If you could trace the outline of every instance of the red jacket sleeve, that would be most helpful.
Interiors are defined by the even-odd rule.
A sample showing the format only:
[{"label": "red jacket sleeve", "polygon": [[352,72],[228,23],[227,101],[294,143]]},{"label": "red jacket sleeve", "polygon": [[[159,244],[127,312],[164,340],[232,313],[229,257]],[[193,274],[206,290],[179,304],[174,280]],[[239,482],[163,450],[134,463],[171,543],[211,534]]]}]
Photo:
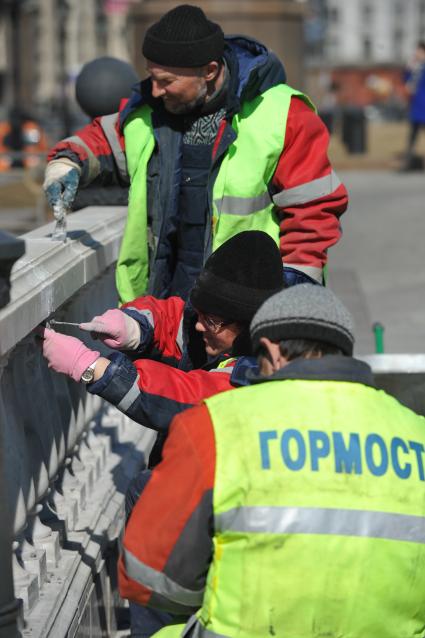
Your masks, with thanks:
[{"label": "red jacket sleeve", "polygon": [[172,418],[177,414],[191,407],[202,400],[221,392],[232,389],[231,376],[235,363],[234,359],[228,361],[225,366],[209,371],[199,369],[186,372],[159,362],[146,359],[142,359],[131,362],[123,353],[114,353],[110,356],[111,363],[100,380],[88,387],[89,392],[100,396],[117,407],[134,421],[148,427],[164,432],[168,431]]},{"label": "red jacket sleeve", "polygon": [[124,535],[123,551],[119,564],[119,586],[121,596],[145,605],[168,610],[175,613],[190,613],[200,607],[212,552],[213,519],[212,498],[215,468],[215,446],[213,429],[207,407],[202,405],[185,412],[174,419],[163,452],[163,460],[154,470],[150,480],[133,510]]},{"label": "red jacket sleeve", "polygon": [[179,297],[175,296],[164,299],[160,299],[150,296],[141,296],[123,305],[121,309],[138,321],[150,326],[151,328],[151,339],[150,343],[143,343],[145,349],[152,344],[164,357],[170,357],[178,360],[181,358],[182,340],[182,328],[183,316],[185,301]]},{"label": "red jacket sleeve", "polygon": [[[105,117],[97,117],[89,124],[76,132],[71,136],[60,141],[48,152],[48,161],[62,157],[67,157],[79,164],[82,170],[79,184],[84,187],[98,177],[102,176],[102,184],[115,183],[119,182],[117,166],[114,158],[114,154],[105,132]],[[107,127],[111,127],[110,135],[114,136],[116,141],[116,147],[124,151],[124,137],[119,125],[119,115],[117,112],[113,125],[109,119]]]},{"label": "red jacket sleeve", "polygon": [[316,113],[299,98],[292,98],[289,110],[284,148],[272,181],[274,200],[280,211],[280,227],[281,235],[280,248],[284,264],[301,270],[313,278],[320,279],[321,271],[327,260],[327,249],[338,241],[341,234],[339,219],[348,206],[348,195],[344,186],[333,171],[327,153],[329,138],[328,131]]},{"label": "red jacket sleeve", "polygon": [[133,364],[137,369],[139,389],[144,392],[157,395],[177,402],[193,405],[209,397],[232,388],[230,383],[231,375],[234,365],[234,361],[220,368],[213,370],[206,370],[198,369],[190,371],[185,371],[174,368],[155,361],[145,360],[136,360]]}]

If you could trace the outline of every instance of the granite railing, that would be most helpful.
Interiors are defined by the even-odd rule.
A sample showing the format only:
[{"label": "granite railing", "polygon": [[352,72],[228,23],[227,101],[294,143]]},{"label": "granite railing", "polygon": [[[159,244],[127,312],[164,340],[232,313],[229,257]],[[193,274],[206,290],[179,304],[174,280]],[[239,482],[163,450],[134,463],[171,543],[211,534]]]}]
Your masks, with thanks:
[{"label": "granite railing", "polygon": [[425,342],[423,353],[411,354],[377,354],[360,357],[372,368],[376,385],[390,394],[396,397],[399,401],[419,414],[425,416]]},{"label": "granite railing", "polygon": [[[128,482],[142,464],[153,442],[153,432],[133,423],[116,410],[86,392],[84,386],[50,370],[42,356],[34,328],[52,317],[73,322],[84,321],[118,304],[114,283],[114,269],[126,217],[126,209],[90,207],[68,217],[68,242],[51,241],[52,223],[24,235],[27,253],[12,268],[10,303],[0,311],[0,417],[3,457],[0,479],[5,488],[9,509],[1,512],[4,525],[9,514],[15,597],[21,602],[18,617],[19,630],[22,636],[59,638],[65,636],[115,635],[116,629],[115,611],[120,604],[116,591],[115,565],[118,538],[124,523],[124,494]],[[74,334],[99,349],[99,343],[70,328],[68,334]]]}]

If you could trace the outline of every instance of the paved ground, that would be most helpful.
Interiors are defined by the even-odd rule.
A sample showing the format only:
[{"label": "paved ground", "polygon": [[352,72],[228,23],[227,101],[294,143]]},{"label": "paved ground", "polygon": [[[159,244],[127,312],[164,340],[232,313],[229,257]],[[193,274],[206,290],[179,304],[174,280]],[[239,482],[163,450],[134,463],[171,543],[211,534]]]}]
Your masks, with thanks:
[{"label": "paved ground", "polygon": [[[365,146],[365,153],[360,155],[348,153],[342,142],[341,135],[341,130],[337,128],[330,141],[330,155],[334,165],[345,170],[392,170],[400,166],[408,137],[408,122],[389,122],[367,121],[366,125]],[[425,132],[420,133],[415,151],[421,156],[425,157]]]},{"label": "paved ground", "polygon": [[385,352],[425,353],[425,202],[425,173],[414,173],[404,174],[392,172],[337,171],[350,192],[351,204],[342,221],[344,235],[339,244],[330,251],[330,266],[329,284],[344,300],[355,316],[357,329],[358,353],[370,353],[374,351],[374,342],[371,325],[377,320],[385,325]]}]

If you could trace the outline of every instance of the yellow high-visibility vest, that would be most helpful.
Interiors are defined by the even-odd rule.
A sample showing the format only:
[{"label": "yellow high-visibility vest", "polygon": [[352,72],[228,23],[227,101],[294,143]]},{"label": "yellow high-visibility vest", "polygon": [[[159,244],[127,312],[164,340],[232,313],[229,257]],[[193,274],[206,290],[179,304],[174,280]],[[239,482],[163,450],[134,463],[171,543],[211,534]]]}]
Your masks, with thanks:
[{"label": "yellow high-visibility vest", "polygon": [[264,638],[268,636],[291,638],[316,638],[323,635],[345,638],[412,638],[425,635],[425,420],[385,393],[359,383],[309,380],[274,380],[217,395],[205,400],[213,422],[216,450],[216,466],[213,501],[215,528],[213,557],[201,610],[189,622],[193,629],[174,626],[159,632],[158,637],[189,635],[198,638]]},{"label": "yellow high-visibility vest", "polygon": [[[279,222],[275,212],[276,206],[268,191],[268,186],[276,169],[278,161],[284,147],[287,119],[291,98],[298,95],[314,110],[314,106],[304,94],[284,84],[273,87],[253,99],[242,104],[240,112],[233,117],[232,126],[237,136],[224,155],[213,187],[212,218],[213,250],[237,233],[247,230],[261,230],[271,235],[279,243]],[[124,125],[124,131],[127,166],[131,181],[129,196],[128,217],[117,265],[116,282],[121,301],[125,303],[146,292],[149,276],[149,259],[147,235],[147,167],[155,146],[155,142],[151,118],[152,108],[144,105],[131,114]]]}]

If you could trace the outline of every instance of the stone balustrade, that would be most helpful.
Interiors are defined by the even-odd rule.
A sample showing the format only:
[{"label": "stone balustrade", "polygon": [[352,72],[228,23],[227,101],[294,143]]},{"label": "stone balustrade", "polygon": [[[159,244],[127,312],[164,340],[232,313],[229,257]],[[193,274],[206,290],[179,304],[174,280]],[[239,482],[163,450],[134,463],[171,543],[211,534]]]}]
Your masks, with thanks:
[{"label": "stone balustrade", "polygon": [[[118,603],[115,585],[116,540],[123,527],[124,493],[129,480],[142,464],[154,440],[154,433],[130,421],[114,408],[105,406],[100,399],[87,393],[84,386],[47,369],[34,328],[53,317],[72,322],[81,322],[118,304],[114,283],[114,270],[126,217],[126,209],[90,207],[68,217],[68,242],[51,241],[52,223],[25,235],[26,253],[13,267],[11,279],[11,301],[0,313],[0,418],[3,453],[2,481],[5,486],[10,513],[13,542],[13,568],[15,596],[22,601],[19,623],[21,636],[42,637],[80,636],[100,635],[101,629],[112,637],[115,630],[114,610]],[[99,350],[99,344],[77,329],[69,328],[61,331],[77,336]]]},{"label": "stone balustrade", "polygon": [[425,416],[425,354],[420,353],[416,354],[377,354],[360,357],[369,364],[373,371],[376,385],[395,397],[402,403],[416,412]]}]

